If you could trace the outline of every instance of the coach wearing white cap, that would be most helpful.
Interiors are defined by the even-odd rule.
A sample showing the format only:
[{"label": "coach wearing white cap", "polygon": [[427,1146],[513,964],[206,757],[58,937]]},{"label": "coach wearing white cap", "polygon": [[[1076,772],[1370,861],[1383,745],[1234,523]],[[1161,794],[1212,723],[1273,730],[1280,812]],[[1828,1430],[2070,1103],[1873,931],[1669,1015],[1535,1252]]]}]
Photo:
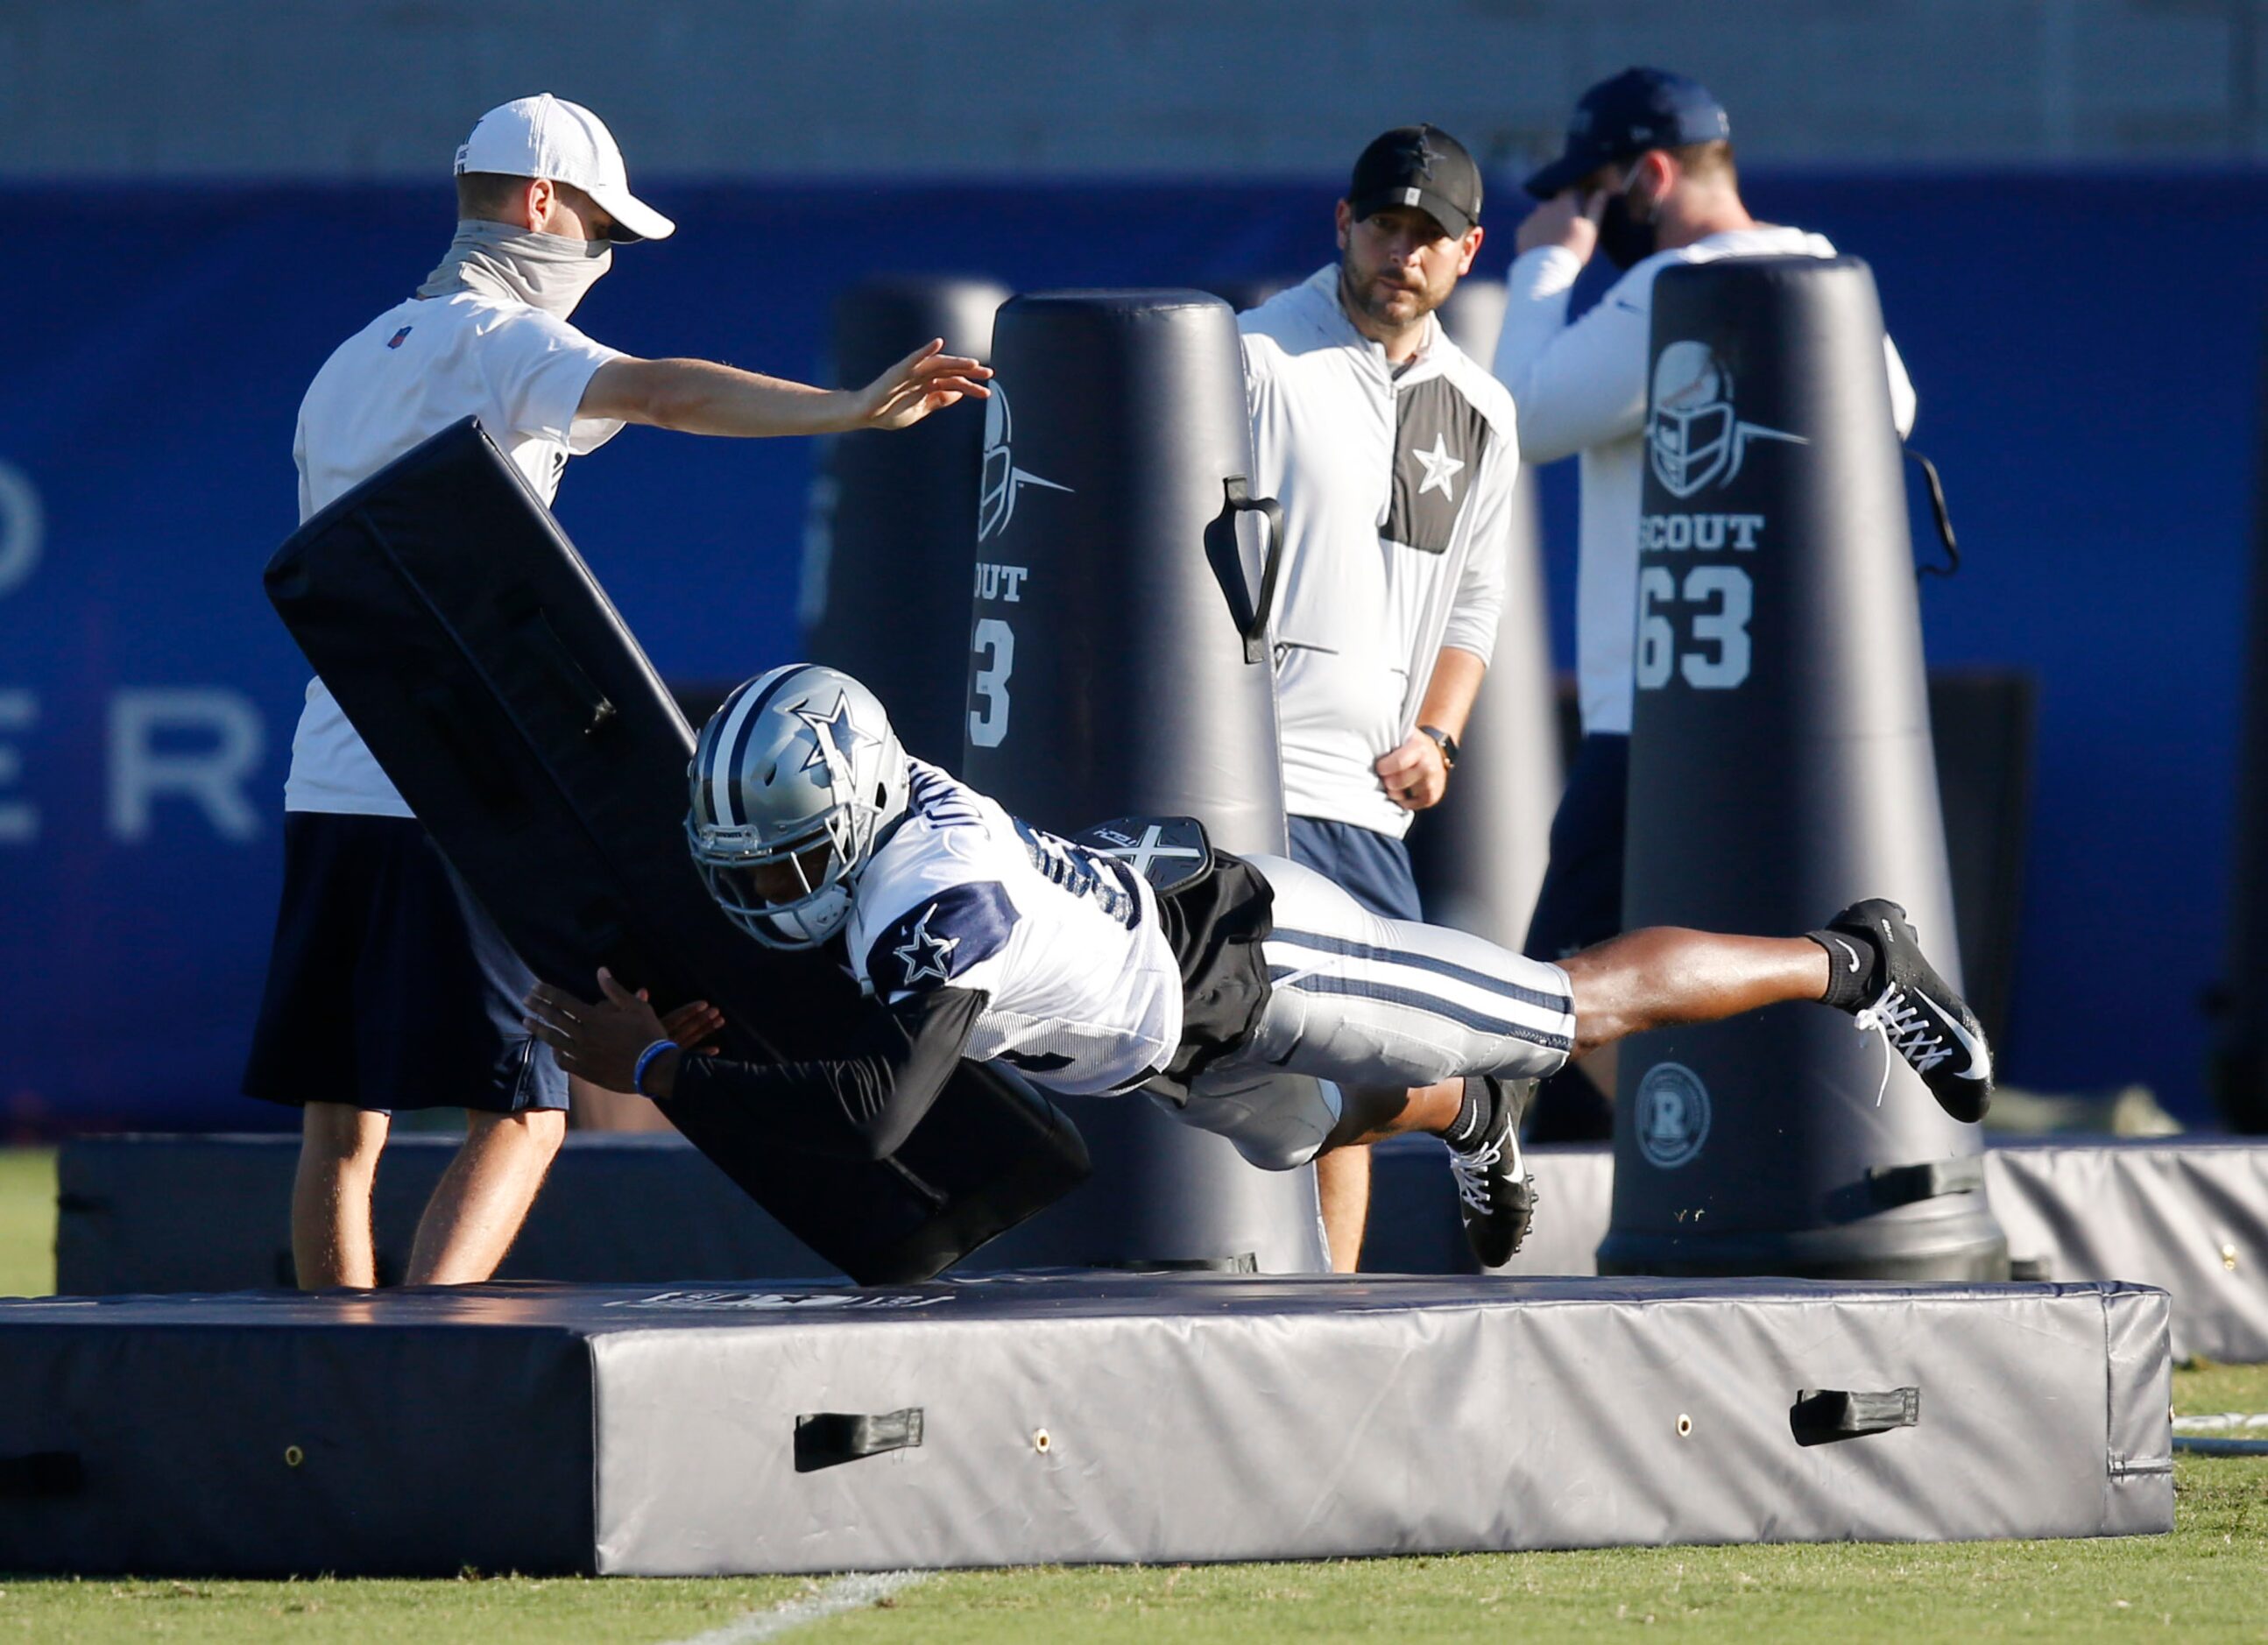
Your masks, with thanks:
[{"label": "coach wearing white cap", "polygon": [[[420,1221],[405,1281],[457,1284],[487,1279],[514,1238],[564,1133],[565,1077],[523,1030],[520,1000],[535,980],[460,885],[319,679],[310,684],[286,783],[285,885],[245,1091],[303,1109],[303,1142],[291,1213],[296,1277],[304,1288],[376,1284],[370,1192],[394,1109],[468,1108],[468,1136]],[[982,387],[984,369],[928,342],[862,390],[830,392],[693,359],[638,360],[593,341],[568,319],[622,243],[667,238],[676,225],[630,192],[620,150],[596,114],[547,93],[490,109],[455,156],[459,225],[446,255],[416,295],[376,318],[329,356],[302,400],[295,440],[301,521],[425,438],[472,415],[548,503],[570,458],[596,450],[629,422],[716,436],[757,437],[902,428]],[[714,1025],[706,1007],[688,1007],[671,1024],[689,1044]]]}]

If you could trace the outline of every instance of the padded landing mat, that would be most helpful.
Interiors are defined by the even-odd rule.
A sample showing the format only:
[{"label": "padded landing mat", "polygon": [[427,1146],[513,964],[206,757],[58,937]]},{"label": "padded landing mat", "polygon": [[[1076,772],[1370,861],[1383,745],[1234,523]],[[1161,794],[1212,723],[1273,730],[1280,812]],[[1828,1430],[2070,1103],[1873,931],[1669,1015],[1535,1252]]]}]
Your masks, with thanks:
[{"label": "padded landing mat", "polygon": [[[2124,1279],[2163,1288],[2173,1296],[2171,1331],[2174,1355],[2237,1363],[2268,1362],[2268,1142],[2255,1138],[2077,1138],[1999,1142],[1984,1151],[1984,1188],[2021,1274],[2048,1280]],[[1364,1263],[1386,1272],[1469,1272],[1473,1264],[1462,1235],[1443,1149],[1430,1137],[1407,1137],[1374,1149],[1373,1206]],[[1499,1273],[1525,1275],[1593,1274],[1611,1211],[1613,1155],[1603,1146],[1531,1149],[1527,1157],[1541,1198],[1535,1224],[1521,1252]]]},{"label": "padded landing mat", "polygon": [[310,1297],[284,1294],[0,1302],[0,1569],[192,1574],[542,1572],[686,1575],[1088,1562],[1245,1560],[1633,1544],[2085,1536],[2170,1531],[2173,1513],[2165,1294],[2129,1285],[1837,1285],[1790,1281],[1012,1275],[887,1289],[504,1286]]}]

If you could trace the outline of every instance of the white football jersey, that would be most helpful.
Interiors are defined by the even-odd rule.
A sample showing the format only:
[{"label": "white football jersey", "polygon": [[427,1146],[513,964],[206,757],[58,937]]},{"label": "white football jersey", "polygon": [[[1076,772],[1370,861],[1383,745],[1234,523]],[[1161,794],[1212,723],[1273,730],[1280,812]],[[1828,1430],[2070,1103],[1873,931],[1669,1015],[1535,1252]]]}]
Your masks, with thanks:
[{"label": "white football jersey", "polygon": [[1029,826],[934,767],[911,760],[910,810],[863,871],[844,932],[854,973],[864,989],[890,1004],[947,984],[988,995],[964,1055],[975,1061],[1002,1061],[1047,1090],[1084,1096],[1130,1087],[1172,1061],[1182,1028],[1182,980],[1149,885],[1123,863]]}]

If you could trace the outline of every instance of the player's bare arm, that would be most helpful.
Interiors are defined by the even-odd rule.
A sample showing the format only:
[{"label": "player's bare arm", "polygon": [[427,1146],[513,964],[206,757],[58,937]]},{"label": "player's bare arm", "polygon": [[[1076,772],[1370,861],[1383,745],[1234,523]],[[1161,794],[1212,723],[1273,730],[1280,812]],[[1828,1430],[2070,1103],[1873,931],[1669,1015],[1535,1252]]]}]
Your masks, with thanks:
[{"label": "player's bare arm", "polygon": [[1456,647],[1443,647],[1439,655],[1417,719],[1417,726],[1402,743],[1378,760],[1374,767],[1390,799],[1404,809],[1416,812],[1437,805],[1446,794],[1449,771],[1447,750],[1425,727],[1442,733],[1452,740],[1462,739],[1473,702],[1487,668],[1480,656]]},{"label": "player's bare arm", "polygon": [[685,358],[611,360],[594,372],[580,402],[580,415],[697,434],[732,437],[761,437],[903,429],[964,398],[986,398],[990,370],[971,358],[946,354],[942,339],[933,339],[903,357],[861,389],[829,391],[709,361]]}]

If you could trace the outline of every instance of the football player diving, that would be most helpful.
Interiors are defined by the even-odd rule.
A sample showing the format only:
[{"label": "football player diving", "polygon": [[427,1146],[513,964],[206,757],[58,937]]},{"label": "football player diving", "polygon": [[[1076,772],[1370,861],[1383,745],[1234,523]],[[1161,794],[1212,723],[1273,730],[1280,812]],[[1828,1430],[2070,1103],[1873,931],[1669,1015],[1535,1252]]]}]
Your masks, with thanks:
[{"label": "football player diving", "polygon": [[1145,1092],[1184,1121],[1224,1135],[1256,1165],[1290,1170],[1331,1149],[1421,1129],[1447,1142],[1469,1239],[1484,1265],[1506,1261],[1526,1234],[1535,1204],[1517,1135],[1533,1083],[1584,1053],[1646,1029],[1719,1019],[1779,1002],[1815,1001],[1850,1014],[1916,1071],[1948,1113],[1969,1123],[1984,1116],[1992,1091],[1991,1056],[1976,1017],[1924,958],[1901,907],[1882,899],[1858,902],[1806,936],[1772,939],[1661,927],[1632,931],[1550,965],[1443,927],[1379,919],[1322,876],[1280,857],[1211,851],[1187,819],[1138,819],[1067,840],[1037,828],[902,749],[878,699],[846,673],[792,664],[743,683],[704,726],[690,769],[689,849],[712,894],[737,926],[769,947],[810,948],[836,939],[873,1009],[836,1056],[771,1065],[683,1054],[650,1005],[602,970],[595,1002],[547,984],[527,995],[528,1025],[568,1070],[608,1088],[665,1098],[699,1088],[762,1109],[787,1142],[828,1153],[887,1157],[920,1120],[961,1059],[1002,1061],[1048,1091],[1084,1096]]}]

